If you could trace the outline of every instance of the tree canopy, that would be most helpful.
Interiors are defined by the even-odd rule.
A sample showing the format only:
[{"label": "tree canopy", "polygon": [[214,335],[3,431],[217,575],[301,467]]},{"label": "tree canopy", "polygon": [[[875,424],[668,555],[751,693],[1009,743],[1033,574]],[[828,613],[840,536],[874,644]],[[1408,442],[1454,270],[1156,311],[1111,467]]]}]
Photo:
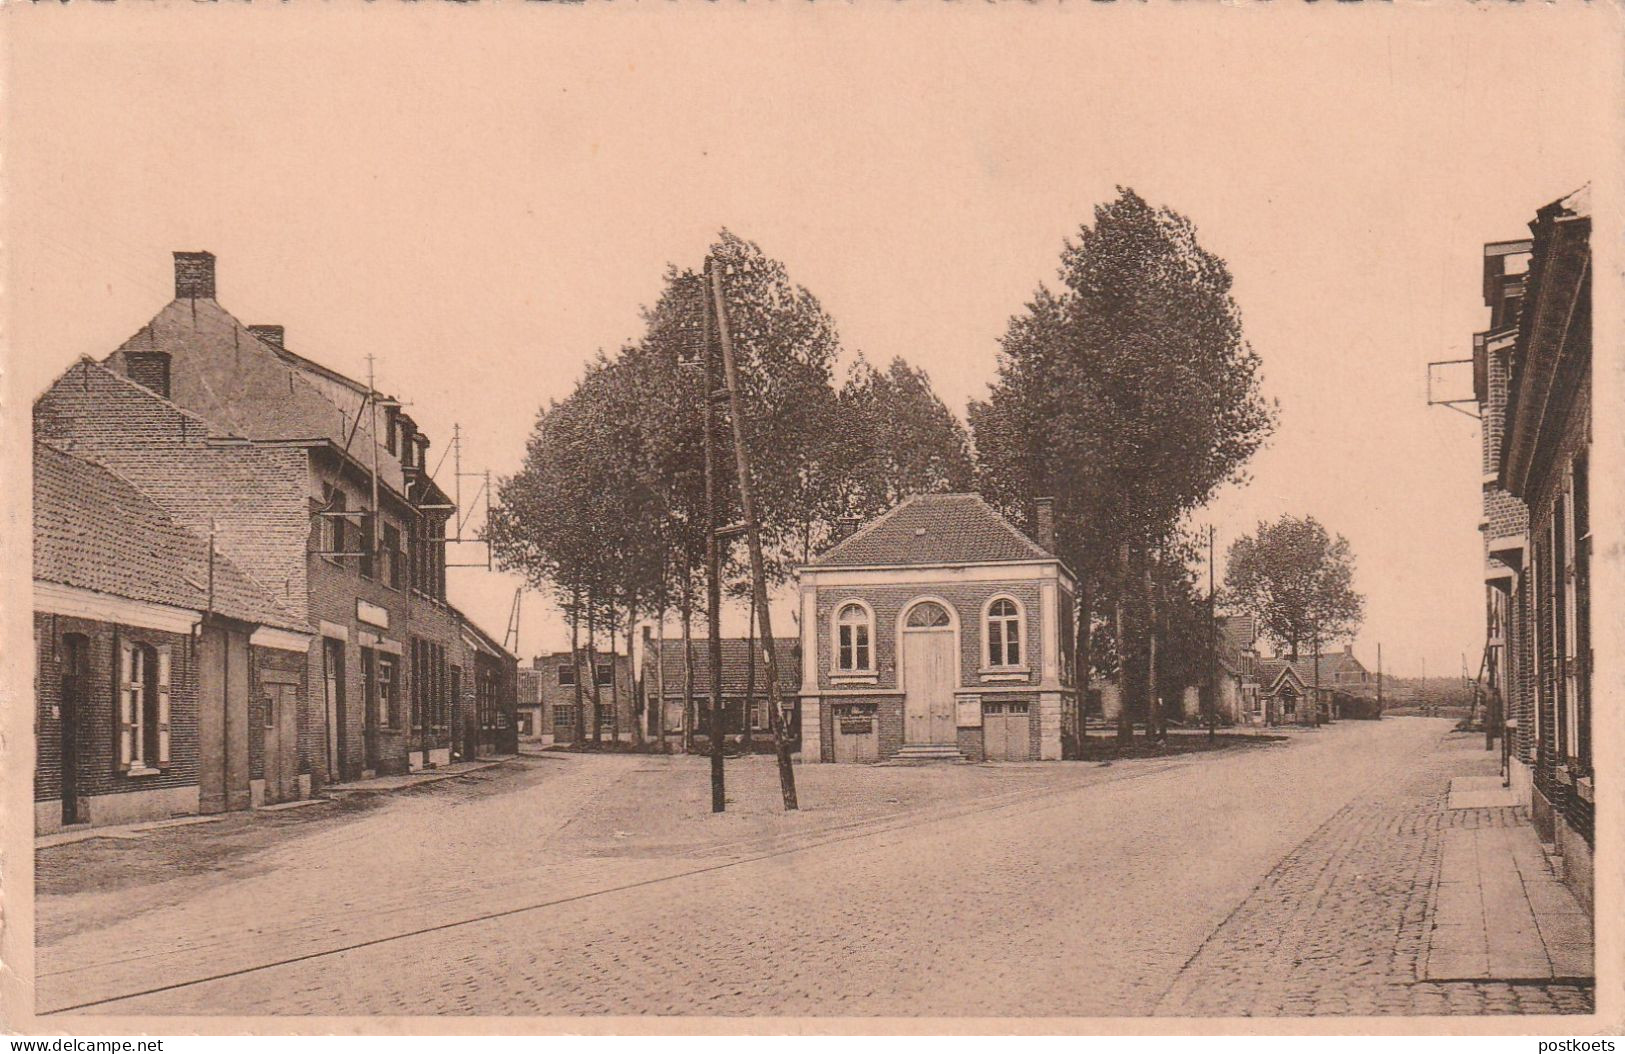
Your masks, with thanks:
[{"label": "tree canopy", "polygon": [[1237,539],[1228,549],[1225,588],[1235,606],[1256,616],[1262,633],[1296,660],[1301,646],[1318,639],[1323,642],[1350,638],[1357,632],[1363,617],[1364,597],[1353,589],[1354,560],[1349,544],[1341,535],[1333,536],[1312,516],[1296,517],[1284,515],[1272,523],[1260,522],[1253,534]]}]

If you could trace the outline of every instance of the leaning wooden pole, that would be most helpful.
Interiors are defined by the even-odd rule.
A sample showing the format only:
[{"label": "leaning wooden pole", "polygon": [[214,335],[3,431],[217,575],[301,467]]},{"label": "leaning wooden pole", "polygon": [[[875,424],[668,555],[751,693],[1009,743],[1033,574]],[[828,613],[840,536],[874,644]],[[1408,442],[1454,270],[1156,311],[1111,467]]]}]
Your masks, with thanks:
[{"label": "leaning wooden pole", "polygon": [[[702,384],[703,410],[704,490],[705,494],[709,681],[709,732],[712,811],[718,813],[725,811],[724,751],[721,637],[721,591],[715,437],[715,354],[713,345],[711,300],[707,295],[704,305],[703,379]],[[708,255],[703,270],[707,290],[714,285],[713,263]]]},{"label": "leaning wooden pole", "polygon": [[799,809],[789,743],[784,726],[776,652],[766,589],[764,564],[759,526],[754,505],[748,454],[745,441],[737,370],[720,276],[711,271],[711,285],[718,333],[722,350],[724,375],[732,424],[738,483],[751,563],[753,605],[760,628],[765,657],[769,717],[780,779],[784,807],[788,812]]}]

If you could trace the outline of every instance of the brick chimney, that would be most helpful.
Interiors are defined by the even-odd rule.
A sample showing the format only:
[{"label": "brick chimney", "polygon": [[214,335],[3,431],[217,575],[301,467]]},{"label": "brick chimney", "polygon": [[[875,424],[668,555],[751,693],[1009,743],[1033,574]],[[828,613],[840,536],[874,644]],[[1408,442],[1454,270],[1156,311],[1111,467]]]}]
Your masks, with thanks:
[{"label": "brick chimney", "polygon": [[848,515],[840,518],[838,522],[838,529],[836,533],[836,540],[841,541],[851,537],[858,529],[861,523],[861,517]]},{"label": "brick chimney", "polygon": [[1039,497],[1034,502],[1034,520],[1035,540],[1040,547],[1051,553],[1056,551],[1054,516],[1054,499],[1050,497]]},{"label": "brick chimney", "polygon": [[285,349],[285,327],[281,325],[267,324],[254,324],[246,327],[250,333],[263,342],[279,350]]},{"label": "brick chimney", "polygon": [[215,299],[215,256],[207,251],[189,252],[177,251],[173,253],[175,277],[175,299]]}]

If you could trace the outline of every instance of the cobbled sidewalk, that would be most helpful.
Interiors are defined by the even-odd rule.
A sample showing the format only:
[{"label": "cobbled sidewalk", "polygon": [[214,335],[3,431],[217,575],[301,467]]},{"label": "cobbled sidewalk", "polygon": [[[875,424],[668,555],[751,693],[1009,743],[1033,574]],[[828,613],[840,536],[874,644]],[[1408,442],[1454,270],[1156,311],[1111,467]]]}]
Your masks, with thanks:
[{"label": "cobbled sidewalk", "polygon": [[[1593,988],[1575,984],[1436,983],[1421,981],[1444,832],[1450,828],[1502,828],[1529,824],[1526,809],[1512,807],[1448,810],[1446,806],[1451,777],[1495,773],[1496,760],[1476,736],[1456,735],[1446,738],[1437,751],[1422,756],[1409,776],[1346,805],[1276,867],[1203,945],[1156,1006],[1159,1016],[1225,1016],[1517,1014],[1589,1013],[1593,1006]],[[1290,802],[1277,800],[1271,806],[1290,809]]]}]

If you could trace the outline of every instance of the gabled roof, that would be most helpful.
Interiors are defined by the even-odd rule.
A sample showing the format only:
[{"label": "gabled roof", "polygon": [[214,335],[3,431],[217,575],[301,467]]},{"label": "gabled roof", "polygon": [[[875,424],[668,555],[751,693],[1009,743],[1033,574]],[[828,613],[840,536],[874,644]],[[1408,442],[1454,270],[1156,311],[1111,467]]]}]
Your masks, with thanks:
[{"label": "gabled roof", "polygon": [[[118,371],[129,354],[152,352],[168,353],[172,361],[170,400],[226,431],[254,440],[331,442],[369,465],[368,443],[376,443],[364,414],[358,422],[354,408],[341,408],[297,366],[251,331],[213,299],[175,299],[105,360]],[[398,494],[406,491],[400,463],[380,447],[379,466],[380,481]]]},{"label": "gabled roof", "polygon": [[1056,555],[1046,550],[1008,522],[977,493],[948,493],[912,495],[808,563],[808,568],[916,566],[1024,562],[1056,559]]},{"label": "gabled roof", "polygon": [[162,508],[181,527],[204,537],[213,526],[218,550],[288,612],[303,615],[306,603],[306,563],[309,537],[307,452],[285,446],[244,442],[102,364],[86,358],[73,365],[34,401],[34,437],[119,477]]},{"label": "gabled roof", "polygon": [[210,589],[210,553],[208,540],[177,524],[161,506],[105,467],[75,456],[45,442],[33,444],[33,579],[129,599],[218,614],[245,622],[298,630],[307,628],[217,551],[214,555],[212,601]]},{"label": "gabled roof", "polygon": [[1290,680],[1301,690],[1308,686],[1301,676],[1294,668],[1292,663],[1282,659],[1264,659],[1259,661],[1257,668],[1259,681],[1265,693],[1272,695],[1278,692],[1283,682]]},{"label": "gabled roof", "polygon": [[478,650],[485,651],[488,655],[507,661],[517,662],[517,658],[493,637],[478,626],[469,616],[456,606],[448,602],[447,607],[462,628],[470,632],[478,646]]},{"label": "gabled roof", "polygon": [[[747,682],[748,642],[742,638],[724,638],[720,641],[722,654],[722,685],[725,694],[743,695]],[[667,639],[662,650],[656,645],[666,698],[682,697],[685,661],[682,641]],[[793,638],[775,638],[775,650],[781,691],[787,695],[798,692],[801,676],[799,651],[800,639]],[[694,660],[694,676],[693,689],[696,697],[703,698],[710,688],[709,638],[694,638],[691,643]],[[756,644],[755,684],[757,692],[765,696],[767,687],[764,647],[759,640]],[[650,671],[645,680],[647,690],[655,691],[654,671]]]}]

